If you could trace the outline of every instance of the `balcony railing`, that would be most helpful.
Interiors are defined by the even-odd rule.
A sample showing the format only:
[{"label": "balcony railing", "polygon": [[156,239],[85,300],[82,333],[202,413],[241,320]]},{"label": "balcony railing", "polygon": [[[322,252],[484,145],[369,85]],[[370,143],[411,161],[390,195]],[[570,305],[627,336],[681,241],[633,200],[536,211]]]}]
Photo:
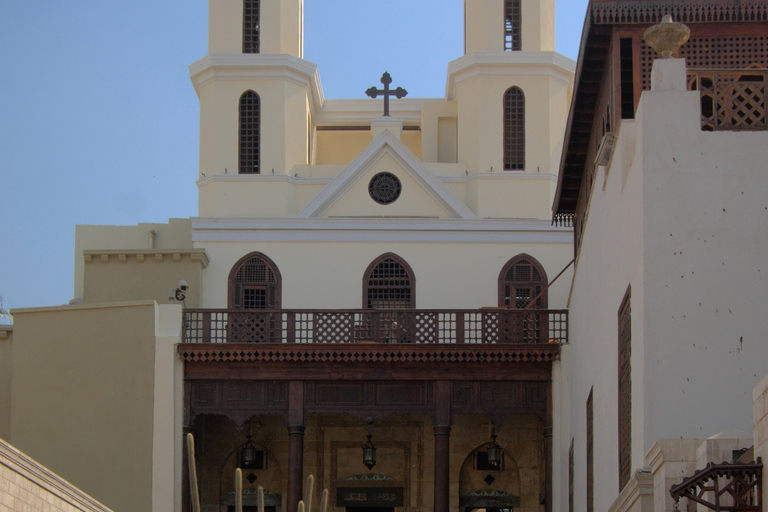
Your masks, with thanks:
[{"label": "balcony railing", "polygon": [[706,131],[739,130],[755,131],[768,129],[766,102],[766,93],[768,89],[768,69],[741,69],[699,70],[689,69],[687,73],[689,90],[699,90],[701,97],[701,108],[702,130]]},{"label": "balcony railing", "polygon": [[567,343],[568,310],[526,310],[504,309],[458,310],[210,310],[197,309],[184,311],[184,343],[263,343],[288,344],[401,343],[436,344],[528,344]]}]

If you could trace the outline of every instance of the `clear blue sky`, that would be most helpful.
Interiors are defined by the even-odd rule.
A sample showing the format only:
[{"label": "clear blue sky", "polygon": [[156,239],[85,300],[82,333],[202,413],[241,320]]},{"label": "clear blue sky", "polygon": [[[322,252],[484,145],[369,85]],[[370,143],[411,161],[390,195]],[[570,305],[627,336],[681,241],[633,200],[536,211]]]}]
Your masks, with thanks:
[{"label": "clear blue sky", "polygon": [[[189,78],[188,65],[207,54],[207,0],[132,0],[126,3],[107,0],[0,0],[0,237],[0,291],[5,309],[65,304],[73,297],[74,225],[79,224],[135,225],[140,222],[166,222],[168,218],[197,215],[198,101]],[[447,63],[463,53],[463,0],[391,0],[375,3],[358,0],[305,0],[305,58],[318,65],[325,98],[365,98],[364,89],[377,84],[383,70],[390,71],[395,83],[409,90],[409,97],[444,97]],[[559,0],[557,7],[557,51],[576,59],[587,0]]]}]

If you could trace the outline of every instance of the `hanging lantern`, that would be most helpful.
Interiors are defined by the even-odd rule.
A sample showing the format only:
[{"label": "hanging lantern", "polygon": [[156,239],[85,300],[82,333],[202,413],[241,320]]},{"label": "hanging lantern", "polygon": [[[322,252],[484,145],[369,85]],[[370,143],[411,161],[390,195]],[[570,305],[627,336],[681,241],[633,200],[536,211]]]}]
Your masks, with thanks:
[{"label": "hanging lantern", "polygon": [[256,468],[260,465],[257,462],[257,456],[258,454],[255,446],[251,440],[251,436],[250,433],[247,437],[247,441],[240,451],[240,468]]},{"label": "hanging lantern", "polygon": [[490,445],[487,451],[487,459],[489,464],[497,468],[500,467],[502,456],[502,450],[500,446],[496,441],[496,434],[495,429],[492,429],[492,440]]},{"label": "hanging lantern", "polygon": [[376,462],[376,448],[371,439],[373,435],[369,434],[367,436],[367,442],[362,446],[363,454],[363,464],[370,470],[375,466]]}]

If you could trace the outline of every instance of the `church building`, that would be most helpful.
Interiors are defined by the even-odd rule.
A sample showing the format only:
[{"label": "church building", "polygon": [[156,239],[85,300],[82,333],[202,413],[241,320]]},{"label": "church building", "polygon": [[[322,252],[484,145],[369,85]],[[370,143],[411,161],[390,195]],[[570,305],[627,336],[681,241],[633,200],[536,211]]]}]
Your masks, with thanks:
[{"label": "church building", "polygon": [[[200,143],[197,217],[133,226],[76,226],[74,299],[66,306],[13,310],[14,326],[0,328],[0,437],[114,511],[190,512],[198,496],[202,512],[235,511],[235,470],[243,470],[243,511],[256,510],[257,488],[262,486],[268,512],[296,512],[309,474],[314,476],[313,510],[327,489],[329,512],[767,511],[762,463],[768,456],[768,379],[765,305],[768,301],[768,122],[768,0],[589,0],[578,64],[554,51],[554,0],[464,0],[464,54],[447,64],[445,98],[412,98],[401,78],[382,71],[356,99],[325,100],[317,66],[303,59],[303,0],[209,0],[209,53],[189,67],[200,104]],[[186,433],[194,437],[193,453],[184,446]]]}]

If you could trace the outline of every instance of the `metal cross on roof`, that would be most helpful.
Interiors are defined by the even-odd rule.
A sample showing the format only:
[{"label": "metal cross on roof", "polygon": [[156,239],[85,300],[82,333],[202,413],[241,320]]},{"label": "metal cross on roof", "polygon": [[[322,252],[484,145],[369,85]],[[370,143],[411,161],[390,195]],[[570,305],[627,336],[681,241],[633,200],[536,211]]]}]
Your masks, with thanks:
[{"label": "metal cross on roof", "polygon": [[381,83],[384,84],[384,89],[378,89],[374,86],[365,91],[367,96],[375,99],[378,95],[384,95],[384,116],[389,116],[389,97],[392,95],[399,99],[403,98],[407,95],[407,91],[400,86],[393,90],[389,90],[389,86],[392,82],[391,76],[388,72],[384,72],[381,79]]}]

